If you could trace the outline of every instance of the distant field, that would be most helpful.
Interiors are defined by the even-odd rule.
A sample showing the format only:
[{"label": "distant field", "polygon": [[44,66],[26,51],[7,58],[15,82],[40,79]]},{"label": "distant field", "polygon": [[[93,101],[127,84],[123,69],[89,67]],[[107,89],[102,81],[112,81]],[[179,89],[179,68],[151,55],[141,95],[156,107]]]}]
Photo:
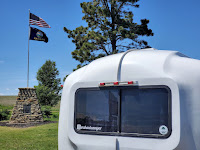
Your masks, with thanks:
[{"label": "distant field", "polygon": [[[15,105],[17,96],[0,96],[0,105],[9,106],[14,106]],[[60,106],[60,102],[58,102],[58,104],[56,106],[52,107],[52,111],[59,111]]]},{"label": "distant field", "polygon": [[9,106],[14,106],[16,102],[16,97],[18,96],[0,96],[0,105]]},{"label": "distant field", "polygon": [[[12,113],[13,108],[16,102],[16,97],[18,96],[0,96],[0,111],[3,110],[9,110],[10,112],[10,114],[8,118],[10,118],[10,116]],[[58,121],[59,115],[60,102],[57,103],[59,104],[55,105],[57,106],[51,107],[52,116],[51,114],[50,118],[44,118],[46,117],[42,118],[46,121]],[[41,110],[43,107],[45,106],[41,106]]]}]

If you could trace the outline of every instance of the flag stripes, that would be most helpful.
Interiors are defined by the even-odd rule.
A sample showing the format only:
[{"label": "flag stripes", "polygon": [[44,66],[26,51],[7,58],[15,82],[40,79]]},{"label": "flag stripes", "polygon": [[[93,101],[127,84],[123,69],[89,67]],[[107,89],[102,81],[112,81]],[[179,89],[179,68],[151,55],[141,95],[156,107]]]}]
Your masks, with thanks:
[{"label": "flag stripes", "polygon": [[47,28],[51,28],[43,19],[31,13],[30,12],[29,24],[32,25],[38,25],[36,26]]}]

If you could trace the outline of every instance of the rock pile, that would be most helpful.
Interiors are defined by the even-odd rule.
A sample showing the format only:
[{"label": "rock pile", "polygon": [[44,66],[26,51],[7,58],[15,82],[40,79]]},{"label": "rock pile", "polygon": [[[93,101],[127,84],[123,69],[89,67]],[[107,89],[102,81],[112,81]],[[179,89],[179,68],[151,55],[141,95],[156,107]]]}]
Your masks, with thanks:
[{"label": "rock pile", "polygon": [[36,94],[36,90],[33,88],[19,88],[19,91],[15,106],[14,106],[12,115],[11,116],[9,124],[10,123],[30,123],[39,122],[43,122],[43,119],[41,111]]}]

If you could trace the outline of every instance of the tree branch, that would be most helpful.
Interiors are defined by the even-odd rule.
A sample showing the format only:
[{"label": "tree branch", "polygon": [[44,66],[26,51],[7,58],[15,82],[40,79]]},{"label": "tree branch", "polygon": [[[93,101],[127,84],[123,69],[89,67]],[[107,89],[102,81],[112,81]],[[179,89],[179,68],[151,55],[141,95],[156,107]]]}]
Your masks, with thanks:
[{"label": "tree branch", "polygon": [[101,47],[106,54],[109,55],[109,54],[103,44],[104,43],[101,43]]},{"label": "tree branch", "polygon": [[122,7],[123,7],[124,3],[125,2],[122,2],[118,9],[119,12]]},{"label": "tree branch", "polygon": [[107,0],[103,0],[103,4],[104,4],[107,10],[109,10],[110,14],[111,13],[110,8],[109,8]]}]

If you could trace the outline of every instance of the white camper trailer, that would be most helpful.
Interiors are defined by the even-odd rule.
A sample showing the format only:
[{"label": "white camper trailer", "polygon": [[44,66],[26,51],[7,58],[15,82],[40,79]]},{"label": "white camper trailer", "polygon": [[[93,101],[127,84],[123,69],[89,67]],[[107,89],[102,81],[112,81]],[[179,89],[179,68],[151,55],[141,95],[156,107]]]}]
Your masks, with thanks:
[{"label": "white camper trailer", "polygon": [[190,58],[176,51],[169,51],[150,49],[144,49],[142,50],[130,50],[126,52],[105,57],[94,61],[88,65],[74,72],[66,79],[63,90],[60,109],[59,128],[58,142],[59,146],[59,150],[175,150],[200,150],[200,61]]}]

